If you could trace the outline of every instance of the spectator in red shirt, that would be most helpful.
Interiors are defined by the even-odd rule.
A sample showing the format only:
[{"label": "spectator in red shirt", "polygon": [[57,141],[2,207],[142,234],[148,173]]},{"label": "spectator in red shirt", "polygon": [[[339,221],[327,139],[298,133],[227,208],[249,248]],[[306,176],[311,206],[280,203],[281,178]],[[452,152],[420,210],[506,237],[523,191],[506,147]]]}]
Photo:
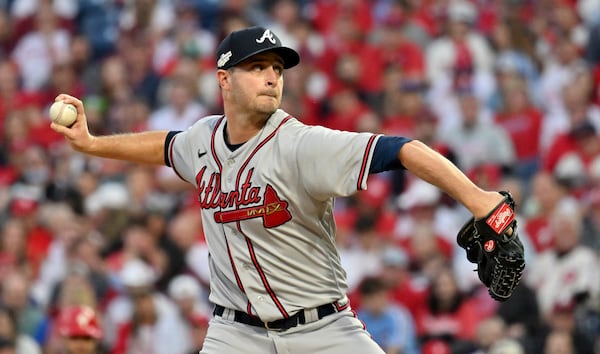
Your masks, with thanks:
[{"label": "spectator in red shirt", "polygon": [[373,94],[377,92],[381,89],[381,79],[384,66],[376,46],[368,42],[365,38],[365,32],[361,32],[357,25],[350,16],[342,14],[333,18],[333,31],[325,34],[324,51],[318,63],[320,68],[330,79],[335,84],[340,78],[337,72],[340,66],[339,62],[342,57],[348,55],[353,56],[357,63],[354,68],[358,84],[355,88],[367,94]]},{"label": "spectator in red shirt", "polygon": [[450,269],[444,269],[432,279],[426,307],[419,309],[416,318],[417,332],[423,344],[433,340],[442,340],[451,346],[454,352],[466,348],[472,348],[475,337],[477,327],[482,319],[478,313],[478,309],[470,299],[460,292],[454,275]]},{"label": "spectator in red shirt", "polygon": [[414,136],[414,131],[417,120],[425,109],[425,103],[423,97],[426,90],[427,86],[422,77],[416,75],[413,77],[405,77],[400,81],[395,101],[390,102],[390,108],[385,114],[382,126],[383,132],[386,134],[402,136]]},{"label": "spectator in red shirt", "polygon": [[504,128],[510,137],[515,150],[516,164],[514,171],[522,180],[529,180],[539,167],[540,149],[540,141],[542,121],[542,113],[534,106],[530,102],[527,89],[526,84],[523,78],[517,75],[512,75],[501,82],[501,94],[503,102],[502,108],[496,115],[495,122]]},{"label": "spectator in red shirt", "polygon": [[418,73],[423,75],[425,70],[425,62],[423,50],[420,46],[410,40],[403,32],[402,27],[405,24],[406,18],[401,16],[395,16],[391,14],[385,19],[380,27],[378,46],[379,54],[382,58],[384,65],[398,65],[402,71],[409,73]]},{"label": "spectator in red shirt", "polygon": [[552,234],[550,230],[550,217],[552,211],[556,209],[561,201],[568,198],[568,190],[562,185],[558,181],[552,174],[540,170],[533,178],[531,184],[531,194],[525,204],[525,221],[523,227],[524,234],[528,237],[530,243],[533,247],[536,254],[552,248],[554,243]]},{"label": "spectator in red shirt", "polygon": [[426,305],[427,293],[427,284],[424,280],[413,276],[409,269],[409,258],[405,251],[400,247],[390,246],[383,251],[382,258],[382,267],[380,272],[380,276],[383,281],[388,287],[391,301],[402,305],[408,309],[415,318],[418,309],[422,308]]}]

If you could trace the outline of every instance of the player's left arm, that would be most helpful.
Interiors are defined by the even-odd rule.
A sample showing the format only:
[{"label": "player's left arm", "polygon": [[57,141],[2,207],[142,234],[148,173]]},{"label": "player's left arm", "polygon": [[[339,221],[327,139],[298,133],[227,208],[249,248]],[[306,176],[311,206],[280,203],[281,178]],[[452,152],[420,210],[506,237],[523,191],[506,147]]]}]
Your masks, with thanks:
[{"label": "player's left arm", "polygon": [[[487,288],[491,297],[499,301],[505,301],[510,298],[515,288],[519,284],[525,267],[523,246],[518,235],[514,209],[516,204],[509,192],[485,191],[472,182],[459,168],[443,156],[420,141],[414,140],[400,144],[390,144],[383,147],[376,144],[370,172],[377,172],[377,166],[390,167],[400,162],[402,166],[421,179],[439,188],[461,203],[472,213],[473,217],[462,227],[457,236],[457,243],[467,251],[467,260],[477,264],[478,277]],[[379,141],[392,142],[395,140],[383,137]]]},{"label": "player's left arm", "polygon": [[496,191],[485,191],[476,185],[455,165],[439,153],[420,141],[397,137],[382,136],[377,142],[371,164],[370,172],[375,173],[398,168],[404,168],[419,178],[439,188],[466,207],[476,218],[484,217],[499,204],[504,197]]}]

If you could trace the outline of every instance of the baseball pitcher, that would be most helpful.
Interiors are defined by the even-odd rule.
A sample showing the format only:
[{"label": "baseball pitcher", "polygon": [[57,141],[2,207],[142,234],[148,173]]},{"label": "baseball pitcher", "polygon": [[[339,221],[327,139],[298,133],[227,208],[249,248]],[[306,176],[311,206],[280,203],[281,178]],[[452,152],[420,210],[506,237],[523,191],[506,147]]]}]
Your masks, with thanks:
[{"label": "baseball pitcher", "polygon": [[284,354],[327,353],[383,353],[370,336],[352,310],[346,295],[346,278],[335,246],[334,199],[366,189],[369,174],[403,168],[444,191],[468,208],[474,216],[461,231],[458,242],[466,249],[469,259],[479,264],[479,274],[493,297],[500,300],[508,298],[521,277],[524,263],[514,220],[514,207],[510,195],[479,189],[455,166],[421,142],[406,138],[330,130],[320,126],[307,126],[279,108],[282,96],[284,70],[297,65],[301,59],[296,51],[282,45],[278,37],[267,28],[252,27],[231,33],[218,45],[216,78],[222,93],[224,115],[207,116],[184,131],[154,131],[106,136],[92,136],[88,131],[83,104],[77,98],[62,94],[56,98],[77,106],[77,121],[69,128],[52,123],[52,128],[63,134],[75,150],[92,155],[141,163],[170,166],[182,179],[195,186],[210,254],[210,300],[216,305],[201,354],[272,353]]}]

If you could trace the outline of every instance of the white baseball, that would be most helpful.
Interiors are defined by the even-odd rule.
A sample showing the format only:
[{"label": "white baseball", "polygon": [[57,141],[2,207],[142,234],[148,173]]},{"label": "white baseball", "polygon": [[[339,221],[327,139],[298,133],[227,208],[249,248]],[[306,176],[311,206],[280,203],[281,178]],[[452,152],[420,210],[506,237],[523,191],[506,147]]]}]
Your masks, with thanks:
[{"label": "white baseball", "polygon": [[67,127],[71,125],[76,121],[77,115],[77,110],[75,106],[71,104],[65,103],[62,101],[55,101],[51,106],[49,110],[49,116],[52,121],[56,123]]}]

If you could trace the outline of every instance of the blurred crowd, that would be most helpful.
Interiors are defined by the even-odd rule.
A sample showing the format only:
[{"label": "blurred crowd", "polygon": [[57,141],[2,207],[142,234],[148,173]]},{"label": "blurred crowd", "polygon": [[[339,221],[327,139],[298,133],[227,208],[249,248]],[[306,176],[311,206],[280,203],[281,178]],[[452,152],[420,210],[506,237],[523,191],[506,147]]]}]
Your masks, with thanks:
[{"label": "blurred crowd", "polygon": [[[199,352],[212,311],[208,298],[208,256],[195,192],[166,167],[149,167],[79,155],[49,128],[48,108],[58,93],[67,93],[83,99],[91,132],[97,134],[155,130],[183,130],[205,115],[223,112],[215,76],[215,47],[232,30],[258,24],[272,29],[284,43],[301,52],[301,65],[286,71],[282,108],[307,124],[409,137],[422,140],[458,165],[470,178],[485,189],[509,190],[516,199],[520,234],[526,248],[527,267],[523,281],[509,302],[493,302],[455,240],[457,231],[470,216],[467,210],[433,187],[400,170],[371,176],[366,191],[336,201],[337,241],[347,275],[351,302],[373,337],[388,354],[541,354],[600,354],[600,144],[600,0],[2,0],[0,4],[0,354],[67,354],[75,348],[65,344],[60,315],[76,304],[95,311],[93,331],[75,330],[76,337],[98,341],[98,354],[187,354]],[[76,313],[91,321],[86,309]]]}]

